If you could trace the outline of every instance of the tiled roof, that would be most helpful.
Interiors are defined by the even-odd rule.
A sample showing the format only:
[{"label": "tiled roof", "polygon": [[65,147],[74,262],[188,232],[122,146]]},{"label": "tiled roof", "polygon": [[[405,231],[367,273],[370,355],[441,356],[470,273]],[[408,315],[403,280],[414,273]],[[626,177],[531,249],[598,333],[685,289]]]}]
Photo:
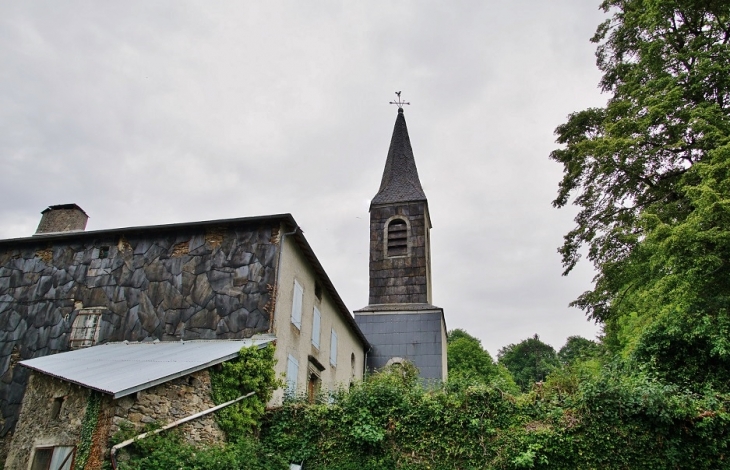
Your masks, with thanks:
[{"label": "tiled roof", "polygon": [[411,146],[403,110],[399,109],[393,133],[380,188],[378,192],[371,202],[371,206],[375,205],[417,201],[425,201],[426,197],[420,182]]}]

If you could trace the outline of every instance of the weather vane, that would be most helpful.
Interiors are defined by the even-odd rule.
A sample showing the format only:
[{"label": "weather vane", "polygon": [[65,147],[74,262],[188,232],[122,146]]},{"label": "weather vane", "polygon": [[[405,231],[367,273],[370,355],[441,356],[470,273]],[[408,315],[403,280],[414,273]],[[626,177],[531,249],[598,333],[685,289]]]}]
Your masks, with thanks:
[{"label": "weather vane", "polygon": [[393,104],[397,105],[399,110],[403,110],[403,105],[410,105],[410,102],[408,102],[402,101],[401,96],[401,91],[394,92],[397,96],[397,100],[396,101],[392,101],[388,104]]}]

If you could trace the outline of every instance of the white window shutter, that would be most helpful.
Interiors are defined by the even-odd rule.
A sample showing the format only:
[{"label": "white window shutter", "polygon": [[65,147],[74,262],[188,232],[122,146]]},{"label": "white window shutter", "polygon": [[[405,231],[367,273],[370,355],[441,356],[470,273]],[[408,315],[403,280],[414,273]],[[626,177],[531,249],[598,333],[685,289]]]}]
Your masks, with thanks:
[{"label": "white window shutter", "polygon": [[301,285],[295,279],[294,284],[292,312],[291,322],[299,329],[301,329],[302,308],[303,294],[303,289]]},{"label": "white window shutter", "polygon": [[289,355],[287,363],[286,382],[286,394],[289,396],[294,396],[296,392],[297,387],[298,367],[299,369],[298,362],[292,355]]},{"label": "white window shutter", "polygon": [[337,335],[333,328],[331,332],[330,358],[330,363],[333,367],[337,365]]},{"label": "white window shutter", "polygon": [[312,345],[319,349],[320,343],[320,334],[321,314],[318,308],[315,305],[313,315]]}]

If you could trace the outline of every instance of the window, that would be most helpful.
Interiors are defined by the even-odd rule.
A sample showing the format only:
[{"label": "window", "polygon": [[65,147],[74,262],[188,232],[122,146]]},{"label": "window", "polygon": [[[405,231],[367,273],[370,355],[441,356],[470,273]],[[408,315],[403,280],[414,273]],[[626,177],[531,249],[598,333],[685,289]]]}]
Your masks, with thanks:
[{"label": "window", "polygon": [[72,325],[70,341],[70,348],[75,349],[92,346],[97,343],[99,335],[99,326],[101,319],[103,309],[99,308],[88,308],[79,310],[79,311]]},{"label": "window", "polygon": [[313,319],[312,340],[312,344],[315,348],[319,349],[320,345],[320,332],[321,314],[318,308],[315,305],[313,313]]},{"label": "window", "polygon": [[36,448],[33,459],[31,470],[70,470],[72,466],[74,454],[74,446],[57,446],[51,447]]},{"label": "window", "polygon": [[51,419],[58,419],[64,401],[64,397],[55,397],[52,404],[51,411]]},{"label": "window", "polygon": [[291,355],[289,355],[287,363],[286,382],[286,395],[292,397],[296,394],[297,384],[298,371],[299,367],[298,361]]},{"label": "window", "polygon": [[330,356],[330,363],[333,367],[337,365],[337,335],[333,328],[331,332]]},{"label": "window", "polygon": [[387,223],[387,237],[386,256],[389,257],[406,256],[408,253],[408,224],[404,219],[396,218]]},{"label": "window", "polygon": [[293,300],[292,309],[292,314],[291,321],[297,328],[301,330],[302,307],[303,297],[303,289],[301,285],[295,279],[294,284]]},{"label": "window", "polygon": [[322,287],[319,283],[315,283],[315,296],[320,302],[322,299]]}]

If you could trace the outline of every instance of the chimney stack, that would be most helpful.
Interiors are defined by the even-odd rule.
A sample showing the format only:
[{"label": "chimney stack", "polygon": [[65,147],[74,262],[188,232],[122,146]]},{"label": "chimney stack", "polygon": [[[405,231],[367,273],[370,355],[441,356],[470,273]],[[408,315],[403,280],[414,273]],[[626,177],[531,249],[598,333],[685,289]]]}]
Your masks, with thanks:
[{"label": "chimney stack", "polygon": [[42,212],[42,217],[36,232],[36,235],[52,233],[84,231],[88,220],[88,216],[77,204],[63,204],[59,205],[50,206]]}]

